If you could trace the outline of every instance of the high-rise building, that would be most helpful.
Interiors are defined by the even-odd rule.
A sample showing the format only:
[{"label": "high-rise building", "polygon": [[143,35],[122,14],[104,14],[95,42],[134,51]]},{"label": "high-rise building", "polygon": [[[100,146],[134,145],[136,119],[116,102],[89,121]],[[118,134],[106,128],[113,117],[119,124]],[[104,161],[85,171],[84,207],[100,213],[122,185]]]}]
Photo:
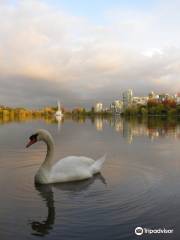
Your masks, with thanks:
[{"label": "high-rise building", "polygon": [[103,110],[103,104],[101,102],[97,102],[94,107],[94,109],[96,113],[104,111]]},{"label": "high-rise building", "polygon": [[110,104],[110,111],[114,114],[121,114],[123,109],[123,102],[119,100],[116,100]]},{"label": "high-rise building", "polygon": [[130,89],[124,92],[123,93],[123,106],[125,109],[131,105],[133,100],[133,91]]}]

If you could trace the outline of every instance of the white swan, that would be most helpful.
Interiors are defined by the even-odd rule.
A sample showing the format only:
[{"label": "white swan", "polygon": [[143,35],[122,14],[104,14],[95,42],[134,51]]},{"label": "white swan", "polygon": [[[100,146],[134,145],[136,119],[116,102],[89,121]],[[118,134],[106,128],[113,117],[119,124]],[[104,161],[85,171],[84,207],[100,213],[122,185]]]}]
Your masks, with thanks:
[{"label": "white swan", "polygon": [[29,138],[30,140],[26,147],[30,146],[38,141],[43,141],[46,143],[47,147],[47,152],[46,157],[44,161],[35,176],[35,182],[38,183],[45,184],[61,182],[76,181],[90,178],[95,174],[99,172],[100,172],[102,165],[103,164],[105,160],[105,156],[96,161],[90,158],[88,158],[83,156],[77,157],[79,156],[69,156],[58,161],[57,163],[53,164],[52,161],[53,161],[54,145],[53,139],[51,135],[47,130],[41,129],[34,134]]}]

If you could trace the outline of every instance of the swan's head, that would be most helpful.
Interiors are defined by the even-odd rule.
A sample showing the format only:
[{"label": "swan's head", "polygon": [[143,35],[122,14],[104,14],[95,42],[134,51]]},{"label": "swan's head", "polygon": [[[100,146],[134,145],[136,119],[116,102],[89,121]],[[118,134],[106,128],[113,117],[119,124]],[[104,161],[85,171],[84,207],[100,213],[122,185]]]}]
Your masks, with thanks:
[{"label": "swan's head", "polygon": [[35,132],[37,133],[35,133],[29,137],[29,141],[27,145],[26,144],[26,148],[27,148],[39,141],[43,141],[48,142],[50,139],[52,142],[52,137],[48,131],[43,129],[40,129]]}]

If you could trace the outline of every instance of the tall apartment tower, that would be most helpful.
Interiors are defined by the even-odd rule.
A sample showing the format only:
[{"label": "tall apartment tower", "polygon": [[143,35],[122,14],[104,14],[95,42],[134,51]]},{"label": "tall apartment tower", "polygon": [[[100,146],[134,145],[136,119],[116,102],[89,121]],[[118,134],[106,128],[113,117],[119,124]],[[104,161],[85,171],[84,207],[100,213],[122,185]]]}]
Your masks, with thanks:
[{"label": "tall apartment tower", "polygon": [[102,112],[103,110],[103,104],[101,102],[97,102],[94,107],[95,111],[95,112],[99,113],[97,112]]},{"label": "tall apartment tower", "polygon": [[133,93],[132,89],[128,89],[127,91],[123,92],[123,108],[125,109],[131,105],[133,101]]}]

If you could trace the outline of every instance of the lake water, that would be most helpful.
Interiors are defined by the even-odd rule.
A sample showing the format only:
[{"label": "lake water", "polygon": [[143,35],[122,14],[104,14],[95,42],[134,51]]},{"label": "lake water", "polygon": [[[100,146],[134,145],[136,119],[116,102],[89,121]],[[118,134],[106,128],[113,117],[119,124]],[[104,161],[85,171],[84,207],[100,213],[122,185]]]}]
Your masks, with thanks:
[{"label": "lake water", "polygon": [[[126,120],[119,118],[103,119],[99,118],[93,119],[66,119],[58,123],[53,119],[41,119],[22,121],[9,121],[1,119],[0,126],[0,239],[5,240],[43,239],[74,240],[90,240],[95,239],[99,240],[134,239],[180,239],[180,132],[180,121],[160,119],[136,120]],[[53,135],[56,145],[56,160],[69,155],[83,155],[97,159],[107,152],[107,159],[100,175],[86,181],[62,184],[34,186],[34,175],[45,157],[46,149],[44,144],[39,142],[26,150],[25,146],[29,137],[37,128],[45,128]],[[140,237],[135,235],[134,231],[137,226],[152,229],[163,228],[174,229],[173,234],[147,234]]]}]

